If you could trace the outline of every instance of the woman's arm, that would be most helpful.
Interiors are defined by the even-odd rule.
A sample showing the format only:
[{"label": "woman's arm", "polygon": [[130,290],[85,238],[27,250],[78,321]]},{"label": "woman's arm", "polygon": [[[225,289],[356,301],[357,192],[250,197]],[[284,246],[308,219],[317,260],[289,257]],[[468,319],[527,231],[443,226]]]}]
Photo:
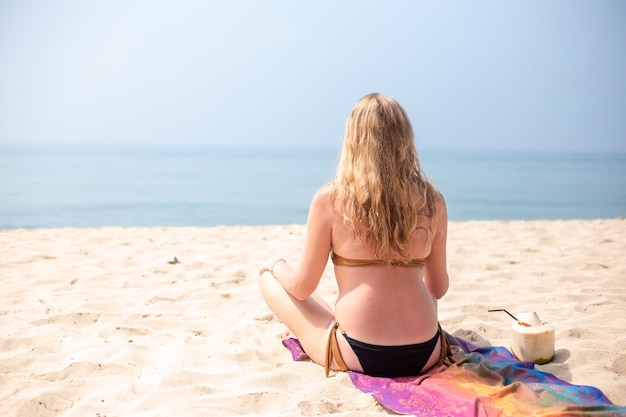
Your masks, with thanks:
[{"label": "woman's arm", "polygon": [[276,261],[262,267],[259,274],[271,270],[275,278],[289,294],[300,300],[305,300],[314,292],[318,285],[327,263],[331,247],[331,236],[333,220],[333,214],[328,187],[316,193],[312,200],[307,221],[307,231],[302,260],[295,270],[283,260]]},{"label": "woman's arm", "polygon": [[447,271],[446,256],[447,232],[447,225],[448,221],[446,205],[443,196],[440,196],[439,213],[436,223],[431,252],[427,258],[425,266],[424,282],[433,299],[439,299],[443,297],[447,291],[449,286],[449,279]]}]

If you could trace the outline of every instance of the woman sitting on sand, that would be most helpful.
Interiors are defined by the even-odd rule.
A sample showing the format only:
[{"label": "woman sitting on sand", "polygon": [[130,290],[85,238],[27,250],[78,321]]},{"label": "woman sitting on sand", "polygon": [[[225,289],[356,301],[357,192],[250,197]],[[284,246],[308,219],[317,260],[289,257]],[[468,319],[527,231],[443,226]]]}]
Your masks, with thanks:
[{"label": "woman sitting on sand", "polygon": [[[411,124],[405,111],[394,99],[371,93],[359,100],[347,121],[344,142],[336,178],[316,193],[312,200],[307,225],[307,237],[301,262],[295,270],[283,259],[272,260],[261,267],[260,289],[269,307],[300,341],[310,359],[330,369],[359,371],[369,375],[392,377],[418,374],[436,366],[447,357],[449,350],[445,337],[438,323],[437,302],[447,291],[449,282],[446,266],[447,213],[444,198],[427,179],[420,167]],[[334,264],[339,295],[334,310],[314,294],[330,255]]]}]

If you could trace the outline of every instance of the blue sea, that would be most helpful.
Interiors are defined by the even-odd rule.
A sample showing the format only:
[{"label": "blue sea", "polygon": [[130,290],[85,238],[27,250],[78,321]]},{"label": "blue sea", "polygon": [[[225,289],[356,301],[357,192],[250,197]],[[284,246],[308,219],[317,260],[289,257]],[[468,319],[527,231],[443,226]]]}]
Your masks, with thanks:
[{"label": "blue sea", "polygon": [[[326,148],[214,147],[172,146],[43,145],[0,145],[0,229],[31,228],[121,226],[191,226],[305,224],[310,200],[317,189],[333,178],[340,149]],[[495,151],[460,151],[424,150],[420,152],[421,163],[428,176],[446,197],[450,220],[588,219],[626,217],[626,154]]]}]

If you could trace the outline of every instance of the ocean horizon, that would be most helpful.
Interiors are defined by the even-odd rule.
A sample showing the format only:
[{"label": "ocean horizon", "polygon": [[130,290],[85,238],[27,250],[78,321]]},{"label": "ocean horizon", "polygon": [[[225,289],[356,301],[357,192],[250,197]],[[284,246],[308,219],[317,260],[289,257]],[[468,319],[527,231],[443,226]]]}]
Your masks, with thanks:
[{"label": "ocean horizon", "polygon": [[[8,145],[0,145],[0,229],[120,226],[210,226],[302,224],[306,222],[309,204],[314,192],[334,177],[340,148],[239,147],[120,145]],[[626,216],[626,154],[600,153],[514,151],[469,151],[420,149],[420,161],[426,174],[447,199],[449,221],[484,220],[552,220],[614,218]]]}]

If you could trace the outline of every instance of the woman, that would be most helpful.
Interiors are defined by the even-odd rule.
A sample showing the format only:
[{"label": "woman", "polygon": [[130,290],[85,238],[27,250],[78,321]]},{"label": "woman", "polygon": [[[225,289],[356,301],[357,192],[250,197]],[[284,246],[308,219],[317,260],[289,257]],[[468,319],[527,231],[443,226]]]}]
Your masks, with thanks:
[{"label": "woman", "polygon": [[[310,358],[328,369],[358,371],[374,376],[392,377],[418,374],[426,371],[443,361],[449,351],[437,317],[437,301],[447,292],[449,281],[446,266],[447,213],[443,197],[425,177],[420,167],[411,125],[406,112],[394,99],[370,93],[358,101],[347,121],[344,142],[336,178],[316,193],[312,200],[307,225],[307,236],[301,263],[294,269],[283,259],[269,261],[260,268],[260,288],[267,304],[299,340]],[[334,263],[339,295],[334,310],[314,294],[330,255]]]}]

